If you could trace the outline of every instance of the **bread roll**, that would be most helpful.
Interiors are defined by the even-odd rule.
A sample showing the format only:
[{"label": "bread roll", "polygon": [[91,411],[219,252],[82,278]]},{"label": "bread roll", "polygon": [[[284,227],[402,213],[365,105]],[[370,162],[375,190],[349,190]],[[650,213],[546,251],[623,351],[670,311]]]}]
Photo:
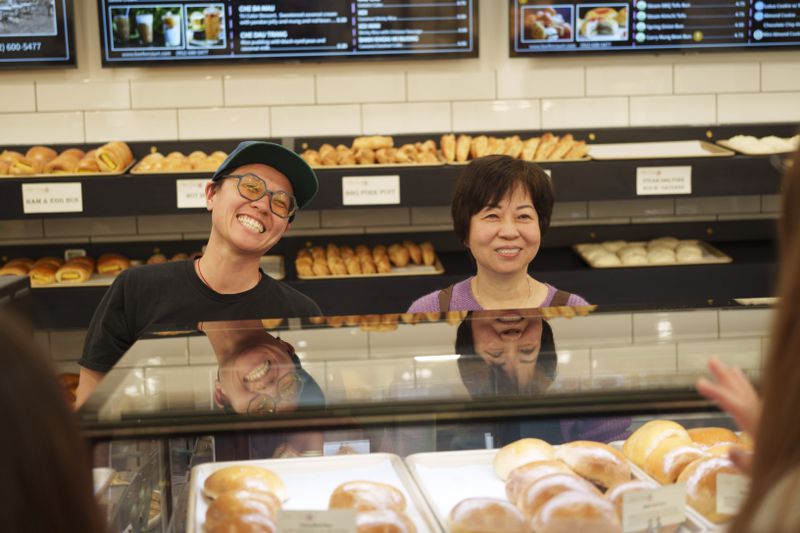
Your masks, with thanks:
[{"label": "bread roll", "polygon": [[450,511],[448,521],[450,533],[524,533],[528,531],[524,518],[520,511],[508,502],[499,499],[481,498],[470,498],[461,501]]},{"label": "bread roll", "polygon": [[96,157],[96,150],[91,150],[83,157],[79,163],[78,172],[99,172],[100,170]]},{"label": "bread roll", "polygon": [[545,503],[534,516],[530,524],[535,533],[573,533],[577,532],[608,533],[621,533],[622,529],[620,521],[612,504],[601,495],[588,492],[568,491],[556,495]]},{"label": "bread roll", "polygon": [[523,143],[519,136],[515,135],[506,139],[506,145],[505,154],[515,159],[519,158],[522,152],[523,148]]},{"label": "bread roll", "polygon": [[92,268],[89,268],[85,262],[70,260],[59,268],[56,272],[56,281],[60,283],[81,283],[89,280],[92,272]]},{"label": "bread roll", "polygon": [[6,161],[12,163],[16,161],[25,157],[22,153],[10,150],[4,150],[0,155],[0,160]]},{"label": "bread roll", "polygon": [[523,142],[522,150],[520,154],[520,158],[527,161],[533,161],[539,146],[541,139],[540,137],[534,137],[530,138]]},{"label": "bread roll", "polygon": [[628,255],[621,258],[622,264],[625,265],[645,265],[649,264],[646,256],[636,255]]},{"label": "bread roll", "polygon": [[494,471],[503,481],[507,480],[509,475],[513,469],[528,463],[535,461],[543,461],[555,459],[555,454],[552,446],[543,440],[532,438],[523,438],[507,445],[500,449],[495,456],[493,462]]},{"label": "bread roll", "polygon": [[19,276],[23,276],[28,275],[30,268],[22,263],[17,263],[9,262],[0,269],[0,276],[10,275]]},{"label": "bread roll", "polygon": [[692,462],[706,455],[700,447],[694,443],[689,445],[681,444],[682,438],[667,438],[660,443],[646,459],[643,469],[661,484],[670,484],[674,483],[682,471]]},{"label": "bread roll", "polygon": [[622,262],[618,256],[612,253],[602,253],[600,254],[596,254],[592,260],[593,265],[599,267],[611,267],[618,266],[622,264]]},{"label": "bread roll", "polygon": [[415,265],[419,265],[423,263],[422,252],[421,247],[409,240],[404,240],[403,245],[407,250],[409,254],[410,259]]},{"label": "bread roll", "polygon": [[79,257],[75,257],[66,262],[67,264],[72,263],[77,263],[82,265],[89,269],[90,273],[94,271],[95,264],[95,260],[88,256],[81,256]]},{"label": "bread roll", "polygon": [[406,501],[402,492],[393,486],[384,483],[367,481],[349,481],[338,486],[330,496],[329,509],[354,509],[358,511],[366,511],[388,509],[401,513],[405,511]]},{"label": "bread roll", "polygon": [[204,528],[204,533],[277,533],[277,527],[271,518],[257,514],[244,514],[246,515],[233,516],[226,520],[219,523],[216,523],[211,526],[206,525]]},{"label": "bread roll", "polygon": [[326,261],[318,259],[313,262],[312,269],[315,276],[330,276],[331,272],[328,265]]},{"label": "bread roll", "polygon": [[698,247],[685,247],[677,249],[675,256],[678,262],[692,262],[701,261],[703,258],[703,254],[702,250]]},{"label": "bread roll", "polygon": [[311,166],[321,166],[321,161],[320,154],[315,150],[308,149],[304,151],[300,156]]},{"label": "bread roll", "polygon": [[488,137],[484,135],[480,135],[472,139],[470,149],[470,154],[473,160],[484,156],[488,154]]},{"label": "bread roll", "polygon": [[697,443],[704,446],[711,446],[723,443],[732,443],[737,444],[741,441],[734,432],[729,429],[720,427],[703,427],[699,428],[688,429],[688,433],[693,442]]},{"label": "bread roll", "polygon": [[470,152],[470,148],[472,141],[472,137],[468,135],[461,134],[458,138],[456,142],[456,152],[455,156],[457,162],[466,162],[469,158]]},{"label": "bread roll", "polygon": [[488,142],[488,150],[486,155],[501,155],[505,154],[506,148],[506,143],[505,139],[500,139],[493,137],[489,137]]},{"label": "bread roll", "polygon": [[41,263],[43,264],[35,265],[28,273],[30,280],[31,286],[42,286],[51,284],[56,281],[56,273],[60,267],[47,263]]},{"label": "bread roll", "polygon": [[42,146],[34,146],[29,149],[26,153],[26,157],[28,158],[37,160],[41,162],[42,166],[56,158],[59,155],[56,151],[48,147]]},{"label": "bread roll", "polygon": [[535,461],[525,464],[513,469],[510,473],[505,485],[506,495],[509,501],[516,504],[521,493],[530,485],[540,479],[551,474],[560,473],[571,474],[572,472],[563,462],[556,460],[546,460],[542,461]]},{"label": "bread roll", "polygon": [[446,162],[451,163],[455,161],[456,157],[456,139],[454,134],[446,134],[441,137],[440,143],[443,156]]},{"label": "bread roll", "polygon": [[72,173],[76,172],[80,163],[80,158],[70,154],[65,154],[60,155],[46,164],[42,170],[46,173]]},{"label": "bread roll", "polygon": [[57,257],[47,256],[38,259],[32,264],[32,268],[43,265],[48,265],[53,266],[57,268],[61,266],[64,262],[63,260]]},{"label": "bread roll", "polygon": [[42,160],[30,158],[31,157],[24,157],[12,163],[9,169],[9,174],[14,175],[32,175],[42,173],[44,164]]},{"label": "bread roll", "polygon": [[16,258],[9,260],[6,264],[6,266],[18,265],[22,265],[28,270],[34,266],[35,262],[31,259],[24,257],[20,258]]},{"label": "bread roll", "polygon": [[158,253],[151,256],[150,256],[146,262],[146,264],[150,265],[151,264],[157,264],[164,263],[168,261],[167,257],[162,254]]},{"label": "bread roll", "polygon": [[571,149],[575,141],[572,134],[566,134],[560,138],[547,157],[550,160],[562,160]]},{"label": "bread roll", "polygon": [[555,473],[543,477],[531,484],[519,494],[516,503],[518,508],[528,520],[535,516],[543,505],[553,497],[563,492],[572,491],[591,493],[601,496],[601,492],[588,481],[572,473]]},{"label": "bread roll", "polygon": [[647,245],[648,249],[653,248],[659,247],[663,247],[675,250],[679,243],[679,239],[672,237],[661,237],[654,239],[650,240]]},{"label": "bread roll", "polygon": [[[268,492],[241,490],[233,490],[221,493],[207,508],[205,519],[204,530],[214,530],[218,528],[222,531],[229,531],[228,529],[224,529],[224,525],[239,517],[255,515],[274,520],[281,507],[281,502],[273,493]],[[239,531],[238,529],[230,529],[230,531]]]},{"label": "bread roll", "polygon": [[616,253],[627,246],[627,242],[622,240],[617,240],[615,241],[605,241],[600,245],[607,251],[612,253]]},{"label": "bread roll", "polygon": [[350,257],[345,260],[345,266],[349,275],[359,275],[363,274],[362,266],[359,260],[354,257]]},{"label": "bread roll", "polygon": [[328,259],[328,267],[332,275],[340,276],[347,275],[348,271],[344,261],[338,257],[332,257]]},{"label": "bread roll", "polygon": [[397,512],[387,509],[358,512],[356,518],[356,533],[416,533],[416,527],[406,514]]},{"label": "bread roll", "polygon": [[0,175],[8,175],[10,171],[11,163],[8,161],[4,160],[0,160]]},{"label": "bread roll", "polygon": [[423,264],[427,266],[431,266],[435,263],[436,259],[433,246],[431,243],[426,241],[420,244],[420,248],[422,252]]},{"label": "bread roll", "polygon": [[357,150],[362,148],[366,148],[372,150],[376,150],[382,148],[390,148],[394,146],[393,138],[390,136],[364,136],[355,138],[352,145],[352,150]]},{"label": "bread roll", "polygon": [[[97,161],[100,171],[105,172],[120,172],[126,168],[132,161],[132,154],[128,146],[124,142],[115,141],[106,144],[97,149],[96,156]],[[170,159],[169,155],[166,159]]]},{"label": "bread roll", "polygon": [[394,265],[401,268],[407,266],[410,260],[410,253],[408,249],[404,246],[397,244],[393,244],[388,248],[389,258]]},{"label": "bread roll", "polygon": [[692,441],[688,433],[681,425],[669,420],[653,420],[646,423],[636,430],[625,442],[623,446],[623,455],[642,469],[647,458],[665,439],[674,438],[675,445],[690,445]]},{"label": "bread roll", "polygon": [[717,475],[721,473],[732,474],[742,474],[727,457],[710,457],[699,459],[689,464],[678,477],[677,482],[686,484],[687,503],[712,522],[721,523],[727,520],[732,516],[716,512],[716,505]]},{"label": "bread roll", "polygon": [[555,452],[556,458],[562,461],[577,474],[602,487],[606,488],[624,481],[630,480],[631,476],[630,466],[622,453],[603,443],[587,441],[575,441],[559,446]]},{"label": "bread roll", "polygon": [[427,153],[436,154],[437,150],[436,142],[432,139],[427,139],[421,143],[416,143],[418,144],[417,148],[419,152]]},{"label": "bread roll", "polygon": [[205,480],[203,488],[203,495],[212,500],[218,497],[224,492],[242,490],[257,492],[271,492],[281,501],[286,501],[288,497],[287,489],[282,479],[276,474],[268,469],[250,465],[235,465],[222,468],[214,472]]},{"label": "bread roll", "polygon": [[387,256],[379,256],[375,263],[376,268],[378,273],[391,273],[392,269],[389,257]]},{"label": "bread roll", "polygon": [[558,137],[549,132],[544,134],[541,138],[535,154],[534,155],[534,160],[546,160],[558,141]]},{"label": "bread roll", "polygon": [[[355,153],[355,160],[357,164],[362,165],[370,165],[376,163],[375,157],[375,153],[372,149],[366,148],[359,148]],[[343,164],[341,160],[339,164]]]},{"label": "bread roll", "polygon": [[122,255],[116,254],[104,254],[98,258],[97,267],[98,274],[112,274],[116,275],[130,267],[130,260]]},{"label": "bread roll", "polygon": [[370,257],[366,256],[362,256],[361,261],[360,259],[362,274],[375,274],[378,272],[377,268],[375,264]]},{"label": "bread roll", "polygon": [[[651,482],[639,480],[630,480],[616,485],[608,489],[605,496],[611,503],[614,507],[618,518],[622,522],[623,512],[624,495],[629,493],[653,490],[654,486]],[[660,529],[661,533],[666,533],[664,529]]]},{"label": "bread roll", "polygon": [[648,261],[653,264],[668,264],[676,262],[676,254],[670,249],[662,247],[657,247],[655,248],[650,248],[647,255]]}]

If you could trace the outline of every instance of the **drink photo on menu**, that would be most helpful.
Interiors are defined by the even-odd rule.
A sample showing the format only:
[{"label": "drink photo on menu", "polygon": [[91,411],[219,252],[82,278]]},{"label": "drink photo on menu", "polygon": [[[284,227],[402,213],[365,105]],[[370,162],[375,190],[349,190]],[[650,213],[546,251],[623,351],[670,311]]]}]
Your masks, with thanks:
[{"label": "drink photo on menu", "polygon": [[23,0],[19,1],[9,0],[0,0],[0,37],[27,36],[38,36],[57,35],[55,0]]},{"label": "drink photo on menu", "polygon": [[623,41],[628,39],[629,32],[628,3],[605,3],[603,4],[578,4],[577,9],[577,41]]},{"label": "drink photo on menu", "polygon": [[225,15],[224,4],[216,3],[214,4],[195,4],[186,7],[186,40],[190,48],[226,48]]},{"label": "drink photo on menu", "polygon": [[544,5],[542,6],[526,6],[522,8],[521,22],[522,26],[522,42],[569,42],[573,40],[574,34],[573,5]]},{"label": "drink photo on menu", "polygon": [[116,50],[125,49],[170,49],[182,47],[182,5],[163,5],[158,7],[135,8],[125,7],[114,7],[110,8],[113,38],[112,43],[112,49]]}]

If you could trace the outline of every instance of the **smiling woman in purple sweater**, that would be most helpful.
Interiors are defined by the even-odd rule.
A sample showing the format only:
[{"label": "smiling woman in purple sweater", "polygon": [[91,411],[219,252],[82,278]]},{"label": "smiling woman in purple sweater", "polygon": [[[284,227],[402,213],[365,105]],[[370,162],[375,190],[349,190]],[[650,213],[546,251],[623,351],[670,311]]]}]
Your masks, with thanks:
[{"label": "smiling woman in purple sweater", "polygon": [[456,185],[451,211],[456,233],[465,245],[477,265],[476,275],[442,290],[428,294],[416,300],[409,308],[409,312],[430,312],[454,310],[476,310],[588,305],[580,296],[561,291],[528,275],[528,268],[539,250],[542,237],[548,228],[554,202],[554,194],[549,176],[536,164],[502,155],[495,155],[476,159],[465,168]]}]

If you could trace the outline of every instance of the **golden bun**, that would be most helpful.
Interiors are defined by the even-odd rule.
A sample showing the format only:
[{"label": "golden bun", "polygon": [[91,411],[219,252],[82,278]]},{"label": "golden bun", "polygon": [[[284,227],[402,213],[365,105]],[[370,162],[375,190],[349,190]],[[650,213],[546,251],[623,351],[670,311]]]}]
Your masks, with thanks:
[{"label": "golden bun", "polygon": [[528,531],[524,518],[521,512],[507,501],[488,498],[470,498],[460,501],[450,512],[448,520],[450,533],[523,533]]},{"label": "golden bun", "polygon": [[354,509],[360,512],[365,511],[388,509],[398,512],[404,512],[406,507],[406,501],[402,492],[393,486],[385,483],[366,481],[348,481],[336,487],[329,498],[329,509]]},{"label": "golden bun", "polygon": [[412,521],[404,513],[400,513],[387,509],[358,512],[356,518],[356,533],[416,533],[416,527]]},{"label": "golden bun", "polygon": [[731,518],[732,515],[717,513],[716,506],[717,474],[724,473],[737,475],[741,473],[727,457],[708,457],[699,459],[689,464],[678,477],[677,482],[686,484],[686,491],[687,503],[712,522],[721,523]]},{"label": "golden bun", "polygon": [[629,480],[610,487],[604,496],[613,504],[618,517],[621,521],[622,519],[623,496],[627,493],[651,490],[654,488],[653,484],[650,482],[639,480]]},{"label": "golden bun", "polygon": [[116,254],[104,254],[99,257],[97,263],[97,271],[101,274],[112,274],[116,275],[130,267],[130,260],[122,255]]},{"label": "golden bun", "polygon": [[532,438],[523,438],[507,445],[500,449],[495,456],[493,462],[493,467],[496,474],[503,480],[507,480],[512,470],[525,464],[535,461],[555,460],[555,453],[553,447],[543,440]]},{"label": "golden bun", "polygon": [[219,469],[209,476],[205,481],[203,488],[203,495],[212,500],[216,498],[224,492],[235,490],[245,490],[259,492],[271,492],[282,501],[288,500],[288,492],[282,479],[276,474],[268,469],[250,465],[236,465]]},{"label": "golden bun", "polygon": [[60,267],[49,263],[42,263],[34,266],[28,273],[30,280],[31,286],[41,286],[51,284],[56,281],[56,273]]},{"label": "golden bun", "polygon": [[88,263],[72,259],[57,269],[55,276],[58,283],[81,283],[89,280],[93,269]]},{"label": "golden bun", "polygon": [[699,445],[693,443],[688,445],[679,444],[675,446],[674,439],[666,439],[648,456],[643,467],[644,470],[657,481],[662,484],[673,484],[686,466],[697,459],[707,456]]},{"label": "golden bun", "polygon": [[45,162],[42,160],[29,157],[23,157],[12,163],[9,169],[9,174],[14,175],[34,175],[42,172]]},{"label": "golden bun", "polygon": [[556,473],[544,477],[530,485],[519,495],[517,506],[529,521],[538,512],[544,504],[555,496],[564,492],[573,491],[590,493],[601,496],[600,491],[588,481],[574,474]]},{"label": "golden bun", "polygon": [[0,276],[9,275],[20,276],[24,276],[29,274],[30,268],[23,263],[19,262],[15,263],[13,262],[9,262],[0,269]]},{"label": "golden bun", "polygon": [[593,493],[576,491],[567,491],[555,496],[545,503],[531,520],[530,525],[535,533],[573,533],[577,532],[608,533],[621,533],[623,529],[612,504],[605,497]]},{"label": "golden bun", "polygon": [[560,446],[555,450],[556,458],[564,463],[577,474],[598,485],[606,488],[631,479],[631,472],[629,464],[623,454],[606,444],[589,441],[574,441]]},{"label": "golden bun", "polygon": [[548,460],[544,461],[534,461],[518,467],[511,471],[505,485],[506,495],[509,501],[516,504],[519,496],[526,488],[536,481],[547,475],[558,473],[564,473],[568,474],[573,472],[563,462],[556,460]]},{"label": "golden bun", "polygon": [[660,445],[662,441],[669,438],[673,438],[676,446],[681,444],[686,445],[690,444],[692,441],[687,431],[678,423],[668,420],[652,420],[639,427],[625,442],[623,446],[623,454],[635,464],[642,468],[648,456]]},{"label": "golden bun", "polygon": [[693,442],[706,446],[711,446],[722,443],[731,443],[738,444],[740,440],[734,432],[729,429],[720,427],[702,427],[698,428],[689,429],[688,433]]},{"label": "golden bun", "polygon": [[[251,515],[255,515],[274,520],[277,513],[281,506],[280,500],[272,492],[261,492],[242,490],[234,490],[221,493],[208,507],[206,511],[204,529],[208,531],[241,531],[237,529],[225,529],[225,524],[230,524],[238,518]],[[261,524],[256,519],[255,524]]]},{"label": "golden bun", "polygon": [[0,160],[6,161],[12,163],[16,161],[25,157],[22,153],[10,150],[4,150],[0,155]]},{"label": "golden bun", "polygon": [[42,166],[48,162],[53,160],[58,156],[57,152],[51,148],[43,146],[34,146],[29,149],[26,153],[27,158],[35,159],[41,161]]}]

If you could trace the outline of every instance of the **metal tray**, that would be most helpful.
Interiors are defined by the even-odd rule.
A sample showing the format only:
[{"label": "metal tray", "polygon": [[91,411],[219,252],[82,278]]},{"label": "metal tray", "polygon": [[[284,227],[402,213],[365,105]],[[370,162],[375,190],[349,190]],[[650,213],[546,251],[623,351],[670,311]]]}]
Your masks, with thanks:
[{"label": "metal tray", "polygon": [[358,169],[384,169],[395,168],[438,167],[443,166],[446,164],[441,161],[437,163],[399,163],[383,164],[379,163],[371,164],[341,165],[311,165],[311,168],[318,170],[328,170],[335,169],[339,170]]},{"label": "metal tray", "polygon": [[741,154],[748,155],[762,155],[785,154],[791,153],[795,150],[781,151],[756,151],[744,149],[737,147],[727,139],[715,141],[718,145]]},{"label": "metal tray", "polygon": [[596,160],[624,160],[710,157],[729,157],[735,155],[734,152],[705,141],[695,140],[652,142],[595,144],[590,145],[589,157]]},{"label": "metal tray", "polygon": [[220,468],[240,464],[259,466],[270,469],[282,478],[288,490],[289,498],[284,504],[286,510],[327,510],[330,495],[338,485],[347,481],[362,480],[389,483],[403,492],[407,501],[406,513],[415,524],[419,533],[438,533],[440,530],[432,513],[400,457],[394,454],[378,453],[373,454],[320,457],[205,463],[194,467],[191,471],[187,527],[188,533],[201,533],[208,503],[202,495],[202,488],[206,478]]},{"label": "metal tray", "polygon": [[112,172],[84,172],[62,173],[44,173],[28,175],[0,175],[0,179],[5,178],[18,179],[37,178],[62,178],[79,177],[102,176],[117,176],[125,174],[136,162],[135,158],[130,164],[120,171]]},{"label": "metal tray", "polygon": [[434,265],[410,265],[402,268],[393,266],[391,272],[387,273],[344,275],[314,276],[302,276],[298,274],[298,279],[305,280],[319,280],[342,279],[377,278],[400,276],[423,276],[440,275],[444,273],[444,268],[437,256]]},{"label": "metal tray", "polygon": [[[586,157],[575,159],[542,159],[526,160],[526,161],[535,163],[539,164],[562,163],[574,163],[590,161],[593,159],[588,156],[584,156]],[[470,158],[469,160],[462,162],[451,162],[446,164],[453,166],[465,166],[475,160]]]},{"label": "metal tray", "polygon": [[168,170],[146,171],[139,170],[138,165],[130,171],[131,174],[138,175],[159,175],[163,174],[168,175],[200,175],[200,177],[206,177],[207,174],[209,178],[215,172],[211,170]]},{"label": "metal tray", "polygon": [[[703,259],[696,261],[651,264],[637,265],[629,265],[599,266],[585,256],[582,249],[589,244],[601,244],[599,243],[582,243],[573,245],[573,249],[590,267],[598,269],[625,268],[642,268],[665,267],[696,265],[719,264],[725,264],[733,262],[732,258],[715,247],[703,241],[689,239],[680,241],[697,244],[703,252]],[[627,245],[642,245],[646,246],[647,242],[641,241],[629,241]]]}]

